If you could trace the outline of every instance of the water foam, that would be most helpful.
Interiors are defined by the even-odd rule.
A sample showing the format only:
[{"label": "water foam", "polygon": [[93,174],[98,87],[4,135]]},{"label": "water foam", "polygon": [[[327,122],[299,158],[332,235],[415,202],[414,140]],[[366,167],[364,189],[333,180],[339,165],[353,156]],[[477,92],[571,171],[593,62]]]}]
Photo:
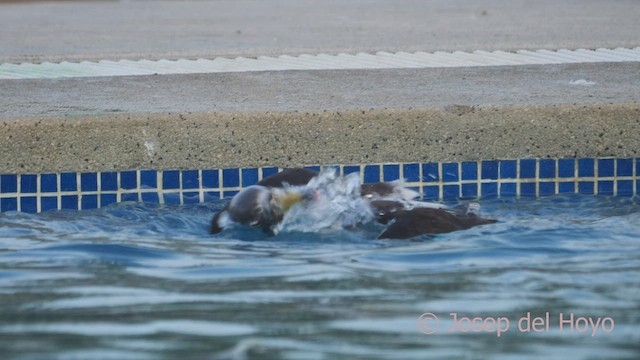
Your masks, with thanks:
[{"label": "water foam", "polygon": [[374,219],[374,214],[368,201],[361,197],[360,180],[358,174],[351,174],[344,176],[338,176],[335,169],[325,169],[316,177],[311,180],[308,185],[304,186],[301,191],[313,194],[312,199],[296,205],[287,212],[283,220],[277,227],[276,232],[286,231],[315,232],[326,230],[336,230],[344,228],[352,228],[370,222]]}]

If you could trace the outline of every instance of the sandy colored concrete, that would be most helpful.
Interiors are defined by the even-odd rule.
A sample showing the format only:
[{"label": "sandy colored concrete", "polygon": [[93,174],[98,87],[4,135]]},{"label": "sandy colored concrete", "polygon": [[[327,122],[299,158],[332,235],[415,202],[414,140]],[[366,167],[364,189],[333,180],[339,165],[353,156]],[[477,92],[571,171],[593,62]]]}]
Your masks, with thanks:
[{"label": "sandy colored concrete", "polygon": [[242,0],[221,0],[217,1],[125,1],[9,3],[0,5],[0,62],[30,62],[71,60],[188,58],[244,55],[249,56],[282,54],[390,51],[453,51],[619,47],[639,47],[638,24],[640,4],[637,0],[532,0],[405,0],[401,1],[379,0]]},{"label": "sandy colored concrete", "polygon": [[56,171],[94,171],[138,169],[189,169],[231,167],[431,161],[449,161],[543,157],[564,157],[637,156],[640,146],[640,69],[639,63],[594,64],[427,69],[299,71],[35,80],[4,80],[0,92],[0,173],[38,173]]},{"label": "sandy colored concrete", "polygon": [[510,159],[537,157],[637,157],[640,146],[640,104],[616,104],[612,105],[521,105],[476,107],[464,106],[395,110],[363,110],[308,112],[265,112],[105,115],[87,122],[85,117],[37,117],[1,120],[0,167],[3,173],[37,173],[63,171],[95,171],[137,169],[188,169],[263,166],[293,166],[315,164],[343,164]]},{"label": "sandy colored concrete", "polygon": [[393,108],[420,108],[443,107],[454,104],[474,106],[503,105],[630,103],[640,102],[640,63],[587,63],[581,64],[417,69],[351,70],[283,71],[240,73],[81,78],[34,80],[0,80],[0,117],[33,116],[92,116],[108,114],[214,112],[301,111],[345,110]]}]

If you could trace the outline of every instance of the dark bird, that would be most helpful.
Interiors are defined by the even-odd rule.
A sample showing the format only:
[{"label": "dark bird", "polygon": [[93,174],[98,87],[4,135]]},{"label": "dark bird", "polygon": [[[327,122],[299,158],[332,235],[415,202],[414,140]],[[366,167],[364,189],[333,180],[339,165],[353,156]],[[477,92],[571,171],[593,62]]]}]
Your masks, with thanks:
[{"label": "dark bird", "polygon": [[[378,239],[405,239],[425,234],[440,234],[469,228],[479,225],[495,223],[496,220],[481,218],[478,214],[479,205],[475,203],[452,209],[440,204],[413,201],[419,194],[412,190],[405,188],[403,182],[397,182],[366,184],[360,186],[360,195],[367,200],[377,222],[390,225],[378,236]],[[320,173],[308,169],[291,168],[265,178],[256,185],[247,187],[234,196],[224,208],[213,217],[211,224],[211,233],[215,234],[220,232],[226,227],[235,223],[263,229],[266,233],[272,233],[275,226],[281,222],[286,212],[295,204],[304,201],[314,201],[314,190],[303,187]]]},{"label": "dark bird", "polygon": [[302,192],[296,187],[308,184],[311,179],[318,175],[317,172],[301,168],[291,168],[270,176],[262,180],[256,185],[250,186],[242,190],[231,199],[212,219],[210,230],[211,234],[216,234],[220,232],[226,227],[234,223],[242,224],[263,229],[266,232],[270,233],[274,225],[280,222],[288,209],[296,203],[311,195]]},{"label": "dark bird", "polygon": [[267,177],[260,181],[258,185],[275,188],[282,188],[286,185],[293,186],[298,186],[307,185],[309,181],[318,175],[319,173],[312,170],[301,168],[289,168],[291,169],[286,169],[280,172]]},{"label": "dark bird", "polygon": [[452,209],[421,207],[417,207],[409,210],[399,209],[395,211],[391,224],[378,236],[378,239],[406,239],[425,234],[433,235],[452,232],[458,230],[468,229],[475,226],[496,223],[497,220],[481,218],[473,211],[468,210],[473,205],[477,205],[477,203],[473,203],[461,208]]}]

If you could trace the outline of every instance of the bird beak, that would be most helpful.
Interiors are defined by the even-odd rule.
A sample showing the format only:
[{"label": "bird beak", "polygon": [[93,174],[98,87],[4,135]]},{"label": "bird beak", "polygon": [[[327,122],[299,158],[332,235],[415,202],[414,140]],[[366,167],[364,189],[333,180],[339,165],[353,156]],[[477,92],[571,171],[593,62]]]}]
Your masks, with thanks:
[{"label": "bird beak", "polygon": [[315,197],[315,190],[311,189],[291,189],[280,190],[282,189],[276,189],[279,191],[274,191],[272,197],[273,205],[280,210],[282,214],[286,213],[288,211],[295,205],[306,200],[313,200]]},{"label": "bird beak", "polygon": [[282,213],[286,213],[291,207],[303,200],[303,197],[301,193],[297,191],[286,191],[282,193],[278,193],[274,194],[273,198],[276,202],[279,209],[281,209]]}]

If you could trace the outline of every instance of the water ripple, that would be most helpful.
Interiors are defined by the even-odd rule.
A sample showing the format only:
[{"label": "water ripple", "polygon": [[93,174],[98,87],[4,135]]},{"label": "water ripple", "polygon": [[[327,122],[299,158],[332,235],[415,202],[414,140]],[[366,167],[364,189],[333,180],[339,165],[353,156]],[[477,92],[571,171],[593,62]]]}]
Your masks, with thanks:
[{"label": "water ripple", "polygon": [[[208,222],[221,203],[186,206],[150,206],[128,203],[90,211],[62,211],[39,214],[1,213],[0,220],[0,344],[5,358],[32,359],[171,359],[176,358],[213,359],[349,359],[500,358],[504,359],[564,357],[578,359],[603,358],[636,359],[640,349],[640,204],[637,199],[571,195],[534,199],[485,200],[482,211],[501,222],[458,232],[403,241],[375,241],[382,227],[374,224],[354,231],[286,232],[270,238],[261,232],[240,228],[214,236],[207,235]],[[548,333],[524,334],[512,329],[502,339],[489,334],[457,333],[426,336],[417,329],[418,316],[428,311],[441,315],[443,327],[453,326],[448,313],[457,312],[472,316],[507,316],[514,319],[527,313],[543,314],[548,311],[554,316],[564,311],[585,316],[609,316],[616,320],[614,332],[593,337],[560,331],[554,324]]]}]

